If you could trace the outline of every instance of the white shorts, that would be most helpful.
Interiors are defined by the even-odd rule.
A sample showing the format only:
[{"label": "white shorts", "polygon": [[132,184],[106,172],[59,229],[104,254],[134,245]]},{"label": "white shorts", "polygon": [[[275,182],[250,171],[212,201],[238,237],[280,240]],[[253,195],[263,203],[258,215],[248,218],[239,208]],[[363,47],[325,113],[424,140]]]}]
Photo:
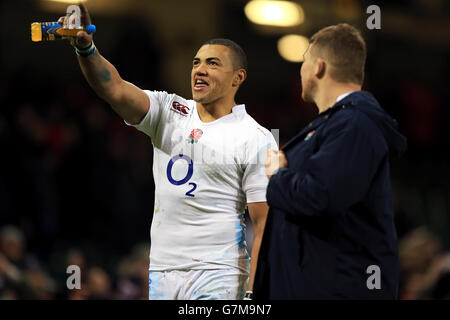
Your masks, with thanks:
[{"label": "white shorts", "polygon": [[149,300],[243,300],[246,291],[248,282],[248,274],[242,274],[239,270],[233,269],[215,269],[211,270],[182,270],[160,271],[149,271]]}]

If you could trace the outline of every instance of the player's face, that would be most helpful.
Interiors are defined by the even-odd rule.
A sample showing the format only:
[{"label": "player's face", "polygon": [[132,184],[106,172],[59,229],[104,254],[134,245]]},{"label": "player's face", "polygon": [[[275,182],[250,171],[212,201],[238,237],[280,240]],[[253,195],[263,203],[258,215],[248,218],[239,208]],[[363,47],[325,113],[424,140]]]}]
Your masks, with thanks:
[{"label": "player's face", "polygon": [[228,47],[221,45],[204,45],[199,50],[193,60],[193,65],[191,75],[191,82],[193,99],[197,102],[204,104],[211,103],[229,95],[234,95],[236,89],[233,86],[233,82],[234,70],[232,62],[230,58],[230,50]]},{"label": "player's face", "polygon": [[306,102],[314,102],[313,99],[314,93],[316,89],[316,84],[314,80],[315,59],[311,55],[310,50],[310,46],[304,54],[304,61],[301,67],[300,72],[302,88],[302,99]]}]

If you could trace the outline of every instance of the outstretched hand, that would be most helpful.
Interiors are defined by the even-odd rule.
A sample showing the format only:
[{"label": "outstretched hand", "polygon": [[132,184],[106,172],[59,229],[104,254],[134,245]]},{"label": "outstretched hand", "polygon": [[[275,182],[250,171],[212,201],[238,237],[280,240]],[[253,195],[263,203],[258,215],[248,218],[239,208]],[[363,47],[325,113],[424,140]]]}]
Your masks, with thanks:
[{"label": "outstretched hand", "polygon": [[[89,47],[93,40],[93,34],[88,34],[87,32],[83,31],[79,31],[77,34],[76,38],[72,38],[71,37],[70,42],[72,46],[76,46],[77,48],[82,49]],[[79,6],[81,11],[81,22],[82,26],[86,26],[87,25],[92,24],[91,19],[86,6],[83,2],[79,2]],[[64,25],[67,18],[68,17],[64,16],[58,19],[58,23]]]}]

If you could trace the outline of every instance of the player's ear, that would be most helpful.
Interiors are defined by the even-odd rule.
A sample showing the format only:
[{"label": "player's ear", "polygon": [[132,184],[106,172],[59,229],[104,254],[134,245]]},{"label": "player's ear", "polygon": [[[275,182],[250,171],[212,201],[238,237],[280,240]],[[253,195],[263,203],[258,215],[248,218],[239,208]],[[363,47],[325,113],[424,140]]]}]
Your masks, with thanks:
[{"label": "player's ear", "polygon": [[317,58],[315,66],[315,76],[320,79],[324,77],[326,70],[327,65],[326,65],[325,61],[320,58]]},{"label": "player's ear", "polygon": [[233,87],[240,86],[245,80],[247,76],[246,70],[244,69],[239,69],[235,71],[232,85]]}]

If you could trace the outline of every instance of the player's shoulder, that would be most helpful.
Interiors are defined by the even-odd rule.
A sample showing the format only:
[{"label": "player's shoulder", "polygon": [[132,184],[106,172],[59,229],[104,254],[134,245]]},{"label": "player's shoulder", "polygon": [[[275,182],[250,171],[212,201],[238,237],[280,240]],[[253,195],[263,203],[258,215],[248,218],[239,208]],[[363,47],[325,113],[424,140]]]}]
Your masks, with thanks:
[{"label": "player's shoulder", "polygon": [[272,133],[266,128],[259,124],[252,116],[247,113],[246,113],[242,120],[245,122],[246,126],[247,129],[253,132],[258,135],[261,135],[266,136]]},{"label": "player's shoulder", "polygon": [[190,100],[178,95],[174,93],[170,93],[166,91],[154,90],[144,90],[144,91],[147,95],[152,96],[159,99],[163,102],[169,102],[177,100],[183,102],[188,103]]},{"label": "player's shoulder", "polygon": [[144,90],[148,96],[152,99],[152,98],[157,99],[164,108],[179,114],[185,116],[189,115],[192,111],[194,106],[194,100],[187,99],[174,93],[168,93],[167,91],[149,90]]},{"label": "player's shoulder", "polygon": [[374,123],[372,119],[359,109],[354,107],[346,107],[348,108],[343,108],[335,113],[332,118],[333,121],[330,121],[329,128],[331,130],[356,130],[364,132],[369,131],[373,129]]},{"label": "player's shoulder", "polygon": [[254,141],[264,142],[265,144],[274,140],[274,138],[272,132],[257,122],[253,117],[248,114],[247,114],[242,118],[243,124],[243,128],[245,128],[246,134],[248,139]]}]

